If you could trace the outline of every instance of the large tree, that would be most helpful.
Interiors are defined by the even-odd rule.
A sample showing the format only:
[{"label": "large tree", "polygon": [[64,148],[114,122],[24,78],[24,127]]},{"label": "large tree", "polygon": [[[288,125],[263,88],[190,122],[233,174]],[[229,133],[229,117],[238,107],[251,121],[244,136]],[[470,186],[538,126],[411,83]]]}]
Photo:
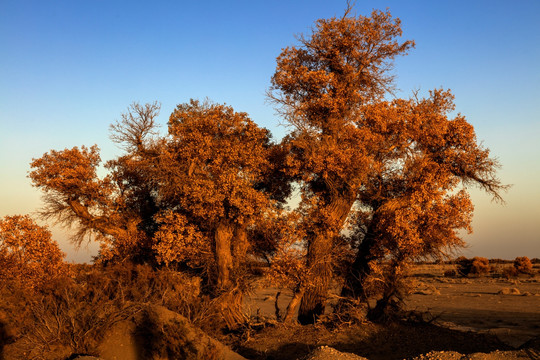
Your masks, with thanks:
[{"label": "large tree", "polygon": [[461,230],[471,231],[473,206],[466,190],[469,185],[477,185],[497,199],[505,188],[496,177],[497,162],[489,156],[489,151],[478,144],[473,128],[461,114],[451,119],[447,114],[454,109],[453,97],[449,91],[436,90],[431,92],[428,98],[418,99],[386,101],[364,106],[359,125],[370,128],[375,137],[376,153],[366,181],[358,193],[354,233],[350,238],[357,255],[346,275],[342,295],[353,300],[367,301],[370,285],[374,283],[382,284],[382,297],[371,315],[378,317],[401,301],[400,289],[406,263],[412,259],[443,258],[452,250],[464,244],[460,236]]},{"label": "large tree", "polygon": [[375,141],[369,129],[357,125],[362,105],[378,102],[392,87],[392,77],[388,72],[395,57],[407,52],[414,44],[410,40],[400,43],[397,39],[401,34],[400,22],[387,12],[374,11],[370,17],[348,16],[349,9],[343,17],[318,21],[310,37],[300,37],[300,46],[285,48],[277,59],[277,65],[269,95],[293,129],[289,139],[292,151],[289,166],[301,180],[305,203],[311,206],[307,257],[315,285],[305,292],[300,306],[299,319],[302,323],[313,322],[317,316],[323,313],[328,289],[332,275],[331,249],[343,226],[356,199],[358,191],[367,178],[367,170],[372,166],[374,151],[370,148]]},{"label": "large tree", "polygon": [[293,130],[285,141],[291,149],[287,164],[288,171],[300,181],[303,199],[299,207],[304,217],[305,239],[307,243],[307,272],[311,277],[304,290],[298,318],[301,323],[313,322],[322,314],[336,266],[347,262],[348,251],[335,252],[343,246],[343,233],[349,219],[353,232],[347,239],[354,258],[349,267],[341,268],[345,275],[344,297],[365,301],[368,289],[375,279],[383,285],[383,297],[377,309],[380,314],[394,299],[403,274],[403,265],[411,259],[438,255],[463,244],[459,236],[459,229],[469,230],[473,207],[463,186],[478,184],[497,198],[504,187],[494,174],[498,165],[477,142],[472,126],[461,115],[449,120],[448,113],[454,108],[451,93],[439,90],[433,91],[427,99],[386,100],[393,88],[393,78],[389,72],[394,58],[405,53],[415,44],[411,41],[398,42],[401,32],[400,19],[393,19],[389,12],[374,11],[370,17],[350,16],[350,7],[343,17],[318,21],[310,37],[300,37],[300,46],[287,48],[279,56],[269,95]]}]

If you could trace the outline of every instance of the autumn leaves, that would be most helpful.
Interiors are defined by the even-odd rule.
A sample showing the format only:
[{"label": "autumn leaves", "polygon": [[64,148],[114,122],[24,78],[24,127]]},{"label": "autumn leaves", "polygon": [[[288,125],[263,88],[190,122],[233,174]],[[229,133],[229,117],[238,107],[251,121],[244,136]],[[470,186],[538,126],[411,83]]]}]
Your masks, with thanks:
[{"label": "autumn leaves", "polygon": [[[158,135],[154,120],[159,110],[158,104],[134,105],[112,128],[112,138],[125,149],[125,154],[105,164],[109,174],[99,179],[96,170],[100,160],[97,147],[52,151],[33,161],[30,176],[35,186],[45,191],[45,215],[79,226],[79,235],[94,234],[103,243],[100,261],[131,261],[170,266],[197,272],[206,279],[209,293],[222,300],[230,328],[240,319],[241,294],[249,280],[247,262],[263,258],[271,263],[270,277],[296,293],[284,319],[290,320],[298,307],[301,323],[312,323],[324,312],[329,289],[337,284],[343,286],[341,309],[375,295],[379,302],[372,314],[382,316],[398,302],[405,264],[413,259],[444,255],[446,250],[462,245],[458,230],[469,229],[473,208],[464,186],[476,183],[497,198],[504,187],[495,176],[497,162],[477,143],[472,126],[460,115],[452,119],[447,116],[453,108],[452,94],[437,89],[424,99],[386,99],[393,87],[392,60],[413,48],[413,41],[400,42],[401,24],[387,12],[374,11],[369,17],[351,15],[318,21],[311,35],[300,38],[299,45],[282,50],[268,95],[285,121],[291,126],[291,132],[279,143],[272,143],[268,130],[258,127],[246,114],[234,111],[230,106],[196,101],[179,105],[169,117],[168,135]],[[295,188],[301,201],[293,210],[285,206]]]}]

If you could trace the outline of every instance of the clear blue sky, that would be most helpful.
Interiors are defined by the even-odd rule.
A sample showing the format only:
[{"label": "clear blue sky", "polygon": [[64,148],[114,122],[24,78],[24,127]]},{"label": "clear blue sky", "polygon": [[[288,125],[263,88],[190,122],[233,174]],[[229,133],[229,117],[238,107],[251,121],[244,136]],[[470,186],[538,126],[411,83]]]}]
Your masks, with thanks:
[{"label": "clear blue sky", "polygon": [[[106,161],[120,152],[108,139],[108,125],[119,117],[133,101],[146,102],[157,100],[162,103],[160,122],[165,124],[175,106],[192,98],[209,98],[248,113],[259,125],[269,128],[278,139],[286,133],[270,105],[265,102],[265,93],[275,68],[275,59],[282,48],[295,43],[294,34],[307,33],[316,19],[342,15],[346,1],[310,0],[280,1],[142,1],[80,0],[74,1],[0,0],[0,216],[33,213],[41,206],[40,193],[31,186],[27,176],[30,161],[50,150],[98,144]],[[417,88],[423,94],[436,87],[451,88],[456,97],[457,108],[475,127],[479,139],[503,165],[500,176],[504,182],[515,185],[505,196],[507,203],[503,206],[491,202],[489,196],[473,191],[475,205],[474,234],[464,237],[469,244],[464,255],[509,258],[519,256],[540,257],[540,0],[502,1],[387,1],[357,1],[354,12],[366,15],[373,9],[388,9],[401,20],[405,39],[415,39],[417,46],[409,55],[397,61],[395,69],[400,96],[407,97]],[[89,254],[85,249],[75,252],[62,231],[55,229],[54,235],[72,260],[88,260]]]}]

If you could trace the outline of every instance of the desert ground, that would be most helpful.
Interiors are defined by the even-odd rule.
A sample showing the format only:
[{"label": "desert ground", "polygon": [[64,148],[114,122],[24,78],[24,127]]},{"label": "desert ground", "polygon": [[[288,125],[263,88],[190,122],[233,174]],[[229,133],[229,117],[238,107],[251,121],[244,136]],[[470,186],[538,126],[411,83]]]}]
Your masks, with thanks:
[{"label": "desert ground", "polygon": [[[332,306],[336,301],[335,295],[329,300],[327,315],[314,325],[283,324],[276,320],[276,303],[280,313],[284,312],[292,292],[271,286],[262,278],[256,281],[251,292],[245,297],[244,308],[248,321],[244,327],[236,331],[202,330],[192,325],[184,316],[152,301],[136,306],[140,310],[109,327],[93,352],[75,354],[66,346],[55,347],[53,343],[41,346],[50,350],[47,356],[31,358],[52,360],[81,359],[117,360],[214,359],[239,360],[332,360],[435,359],[446,360],[469,359],[540,359],[540,265],[537,261],[531,273],[505,278],[503,267],[512,267],[511,263],[492,265],[491,272],[480,276],[461,276],[449,273],[457,267],[452,264],[423,264],[414,266],[409,276],[410,290],[405,300],[403,313],[391,323],[372,323],[359,317],[354,323],[339,321],[332,313]],[[17,351],[20,342],[7,342],[0,350],[0,360],[22,359]]]},{"label": "desert ground", "polygon": [[[340,351],[357,354],[369,359],[399,359],[412,358],[435,351],[446,351],[448,356],[431,358],[452,358],[451,351],[463,354],[501,352],[527,347],[539,339],[540,333],[540,283],[539,264],[535,265],[535,275],[521,275],[515,278],[504,278],[495,272],[489,275],[467,277],[443,275],[447,270],[454,269],[454,265],[426,264],[415,266],[410,276],[413,285],[405,303],[407,319],[389,326],[368,323],[334,328],[322,325],[308,326],[293,325],[288,328],[268,326],[261,330],[253,332],[242,344],[234,346],[239,353],[250,359],[297,359],[307,355],[319,346],[329,346]],[[279,290],[278,306],[284,311],[292,293],[275,288],[256,288],[246,302],[246,310],[253,318],[275,319],[275,296]],[[537,358],[540,353],[539,349],[525,354],[526,358]],[[503,354],[501,358],[511,358],[509,354]],[[498,358],[492,353],[489,358]]]}]

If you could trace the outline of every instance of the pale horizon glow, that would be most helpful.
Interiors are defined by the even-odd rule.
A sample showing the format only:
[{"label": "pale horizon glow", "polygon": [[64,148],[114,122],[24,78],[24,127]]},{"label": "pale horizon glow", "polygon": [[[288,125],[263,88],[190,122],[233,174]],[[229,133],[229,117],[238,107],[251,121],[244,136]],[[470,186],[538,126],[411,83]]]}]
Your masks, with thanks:
[{"label": "pale horizon glow", "polygon": [[[3,0],[0,9],[0,41],[3,51],[0,63],[0,215],[35,214],[42,205],[40,192],[33,188],[27,176],[31,160],[50,150],[97,144],[104,162],[122,153],[108,138],[108,128],[132,102],[162,102],[159,120],[165,132],[168,117],[177,104],[206,98],[233,106],[236,111],[247,112],[258,125],[268,128],[278,140],[287,132],[265,97],[275,66],[275,59],[283,48],[296,43],[295,34],[308,34],[316,19],[342,15],[346,2],[315,0],[260,2],[245,1],[223,2],[212,0],[200,3],[157,1],[151,4],[143,1],[30,1]],[[455,96],[456,112],[464,115],[475,128],[478,139],[502,164],[499,175],[504,183],[514,185],[503,196],[507,204],[493,203],[489,196],[476,189],[470,190],[475,206],[474,233],[463,237],[469,246],[461,252],[466,256],[512,259],[518,256],[540,257],[540,29],[539,25],[540,1],[526,0],[515,3],[483,0],[442,2],[422,0],[413,2],[372,0],[357,2],[353,12],[367,16],[373,9],[389,9],[393,16],[401,18],[404,39],[414,39],[417,45],[407,56],[396,60],[395,72],[399,97],[409,97],[415,89],[423,96],[432,88],[450,88]],[[77,250],[68,242],[69,230],[53,228],[53,235],[72,262],[89,261],[98,248],[95,243]]]}]

